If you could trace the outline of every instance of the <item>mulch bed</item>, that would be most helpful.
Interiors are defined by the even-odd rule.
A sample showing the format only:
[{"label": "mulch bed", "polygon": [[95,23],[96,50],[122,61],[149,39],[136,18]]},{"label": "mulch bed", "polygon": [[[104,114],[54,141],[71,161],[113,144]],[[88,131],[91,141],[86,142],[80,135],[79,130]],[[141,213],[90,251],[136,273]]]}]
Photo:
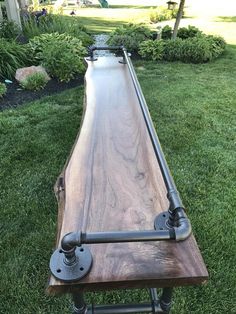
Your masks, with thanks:
[{"label": "mulch bed", "polygon": [[0,111],[9,108],[14,108],[27,102],[33,101],[45,96],[48,96],[72,88],[83,85],[84,81],[84,76],[81,75],[67,83],[63,82],[59,82],[55,79],[51,79],[43,90],[37,91],[35,92],[22,89],[19,84],[15,81],[11,84],[7,84],[7,94],[2,98],[0,98]]}]

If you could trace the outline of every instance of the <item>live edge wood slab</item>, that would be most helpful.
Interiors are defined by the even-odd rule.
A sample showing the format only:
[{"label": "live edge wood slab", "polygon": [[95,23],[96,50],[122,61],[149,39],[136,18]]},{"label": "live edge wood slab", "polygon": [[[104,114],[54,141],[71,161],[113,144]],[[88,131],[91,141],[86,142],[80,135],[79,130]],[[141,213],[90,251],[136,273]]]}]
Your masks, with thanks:
[{"label": "live edge wood slab", "polygon": [[[86,88],[84,106],[84,115],[81,129],[66,165],[55,187],[59,207],[58,218],[58,233],[56,249],[60,246],[60,241],[66,233],[80,230],[84,232],[148,230],[153,229],[154,220],[157,214],[168,209],[169,204],[166,195],[166,190],[141,111],[127,66],[118,62],[119,58],[115,57],[100,57],[96,62],[89,62],[85,78]],[[173,241],[137,243],[98,244],[89,246],[93,257],[93,265],[89,274],[78,282],[68,284],[60,281],[51,276],[47,289],[50,294],[71,293],[78,291],[89,291],[128,288],[159,287],[168,287],[199,284],[208,279],[208,273],[193,235],[186,240],[178,243]]]}]

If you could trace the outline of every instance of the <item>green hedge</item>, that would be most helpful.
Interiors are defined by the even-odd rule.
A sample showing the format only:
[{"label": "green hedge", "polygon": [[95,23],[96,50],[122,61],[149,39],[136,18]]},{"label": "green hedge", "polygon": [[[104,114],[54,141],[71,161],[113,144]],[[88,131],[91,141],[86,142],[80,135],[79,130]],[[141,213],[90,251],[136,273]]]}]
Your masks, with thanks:
[{"label": "green hedge", "polygon": [[176,40],[150,40],[142,42],[139,47],[139,54],[144,58],[154,60],[179,61],[193,63],[201,63],[208,62],[220,56],[224,52],[226,44],[223,38],[214,36],[201,35],[197,37],[188,38],[184,40],[178,37]]},{"label": "green hedge", "polygon": [[124,45],[129,51],[134,52],[138,50],[139,45],[141,42],[146,40],[152,38],[152,33],[149,28],[141,24],[130,24],[119,27],[112,32],[108,41],[108,44],[112,46],[117,46]]}]

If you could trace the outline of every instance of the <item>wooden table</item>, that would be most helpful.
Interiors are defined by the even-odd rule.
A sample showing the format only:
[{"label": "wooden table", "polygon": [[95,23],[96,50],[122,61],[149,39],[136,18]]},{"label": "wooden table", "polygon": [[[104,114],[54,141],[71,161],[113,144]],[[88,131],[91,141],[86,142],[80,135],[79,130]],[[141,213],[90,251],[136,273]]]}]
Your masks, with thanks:
[{"label": "wooden table", "polygon": [[[60,242],[65,233],[81,230],[85,232],[135,230],[152,230],[155,217],[160,213],[168,209],[169,203],[166,196],[167,192],[146,126],[143,117],[127,65],[119,63],[117,57],[101,57],[96,61],[92,62],[88,61],[88,67],[85,78],[86,88],[84,106],[85,110],[81,129],[66,165],[55,187],[59,205],[58,228],[58,238],[56,248],[60,248]],[[93,257],[93,265],[88,275],[77,282],[67,283],[58,280],[51,276],[48,287],[48,293],[54,294],[113,289],[153,287],[169,287],[200,284],[207,280],[208,274],[193,234],[186,240],[178,243],[174,241],[104,244],[88,245]]]}]

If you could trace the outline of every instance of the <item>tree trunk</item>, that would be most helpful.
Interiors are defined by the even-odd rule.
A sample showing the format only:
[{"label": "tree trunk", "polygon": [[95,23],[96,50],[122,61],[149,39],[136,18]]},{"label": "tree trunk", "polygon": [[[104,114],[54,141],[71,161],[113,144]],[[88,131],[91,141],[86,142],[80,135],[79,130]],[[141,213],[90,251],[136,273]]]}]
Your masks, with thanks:
[{"label": "tree trunk", "polygon": [[176,18],[176,19],[173,32],[172,37],[173,40],[175,40],[177,36],[178,29],[179,27],[180,21],[183,15],[184,6],[185,4],[185,0],[181,0],[180,3],[178,11]]}]

